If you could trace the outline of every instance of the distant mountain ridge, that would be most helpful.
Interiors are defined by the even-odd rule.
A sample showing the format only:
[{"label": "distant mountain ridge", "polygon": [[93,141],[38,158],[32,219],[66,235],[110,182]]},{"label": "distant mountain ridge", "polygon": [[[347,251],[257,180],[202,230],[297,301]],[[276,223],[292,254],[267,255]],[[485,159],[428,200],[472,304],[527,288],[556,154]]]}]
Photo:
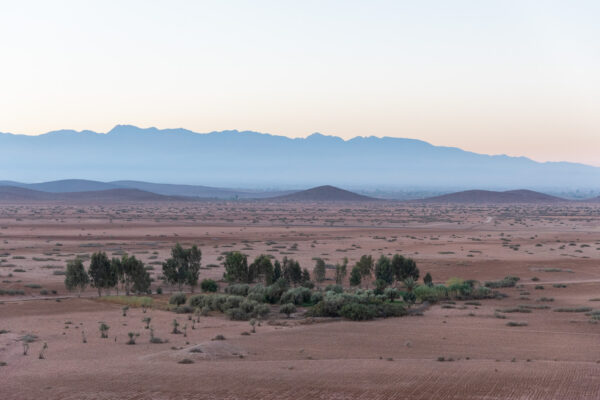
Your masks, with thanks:
[{"label": "distant mountain ridge", "polygon": [[456,148],[435,146],[419,140],[385,137],[357,137],[349,140],[317,134],[297,139],[248,131],[226,131],[201,134],[183,129],[143,129],[128,125],[117,125],[107,133],[62,130],[36,136],[0,133],[0,179],[35,182],[71,178],[90,179],[113,183],[121,180],[196,183],[219,187],[309,187],[327,184],[348,187],[432,187],[459,190],[463,188],[498,189],[520,187],[536,190],[575,188],[600,189],[600,168],[581,164],[562,162],[539,163],[524,157],[492,156],[473,153]]}]

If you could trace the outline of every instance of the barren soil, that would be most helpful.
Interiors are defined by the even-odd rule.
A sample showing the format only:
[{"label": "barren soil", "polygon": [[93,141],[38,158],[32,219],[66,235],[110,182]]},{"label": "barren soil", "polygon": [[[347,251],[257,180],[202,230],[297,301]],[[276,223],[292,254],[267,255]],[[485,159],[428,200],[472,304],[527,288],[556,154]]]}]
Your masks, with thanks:
[{"label": "barren soil", "polygon": [[[362,204],[286,204],[219,202],[130,205],[1,205],[0,210],[0,289],[17,293],[0,295],[0,363],[0,398],[5,399],[264,399],[600,399],[600,326],[584,312],[556,312],[557,308],[600,307],[600,205],[446,206],[384,203]],[[173,289],[158,280],[162,263],[175,242],[200,245],[202,252],[201,278],[222,278],[221,256],[227,251],[241,250],[252,258],[262,253],[296,258],[311,271],[317,256],[332,265],[348,256],[351,265],[363,254],[403,254],[416,260],[422,276],[429,271],[437,284],[454,277],[484,281],[511,275],[521,277],[516,288],[500,289],[508,298],[480,301],[480,306],[461,301],[432,305],[420,316],[357,322],[329,319],[305,319],[301,311],[288,320],[275,311],[251,335],[249,322],[230,321],[219,313],[204,317],[192,328],[186,316],[156,309],[131,308],[124,318],[120,305],[98,300],[92,287],[79,298],[64,289],[62,272],[68,259],[102,250],[110,256],[132,253],[152,267],[153,291],[160,285],[166,294],[155,299],[162,302]],[[144,318],[151,317],[155,335],[169,342],[151,345]],[[187,327],[187,336],[169,333],[174,318]],[[518,305],[542,306],[525,313],[498,312]],[[21,338],[28,333],[37,337],[24,356]],[[109,324],[109,339],[100,338],[98,323]],[[140,333],[135,345],[127,345],[127,332]],[[526,326],[507,326],[508,321],[527,322]],[[44,343],[48,344],[44,360],[38,357]],[[227,340],[210,340],[220,333]],[[177,363],[187,357],[192,364]]]}]

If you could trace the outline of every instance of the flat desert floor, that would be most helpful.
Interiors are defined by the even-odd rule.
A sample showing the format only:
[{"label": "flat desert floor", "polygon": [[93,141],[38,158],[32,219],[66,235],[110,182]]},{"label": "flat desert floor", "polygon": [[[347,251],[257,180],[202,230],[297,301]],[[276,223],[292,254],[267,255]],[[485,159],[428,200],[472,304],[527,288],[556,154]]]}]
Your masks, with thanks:
[{"label": "flat desert floor", "polygon": [[[93,205],[0,205],[0,288],[4,291],[0,298],[0,399],[533,399],[600,399],[600,327],[588,312],[600,309],[600,209],[599,205],[443,206],[391,203],[333,205],[328,204],[200,203]],[[454,277],[484,281],[511,275],[521,278],[516,287],[499,290],[509,296],[503,299],[435,304],[423,310],[422,315],[360,322],[303,318],[301,312],[287,319],[276,311],[251,334],[248,322],[232,321],[219,314],[202,317],[185,336],[170,334],[172,319],[188,325],[187,317],[158,309],[131,308],[124,317],[120,306],[98,298],[91,287],[79,298],[64,289],[62,272],[68,259],[101,250],[112,256],[132,253],[145,262],[155,280],[161,273],[161,264],[175,243],[199,245],[203,254],[200,278],[222,279],[221,255],[232,250],[244,251],[251,259],[262,253],[299,259],[301,266],[312,270],[316,256],[333,265],[348,256],[351,265],[363,254],[401,254],[414,258],[423,276],[428,271],[437,284]],[[151,345],[143,318],[151,317],[155,335],[169,342]],[[496,310],[530,305],[530,313],[500,313]],[[161,285],[165,293],[155,299],[161,302],[173,290],[156,279],[152,291]],[[98,330],[100,321],[110,325],[109,339],[101,339]],[[26,334],[36,336],[25,356],[22,339]],[[125,345],[130,331],[140,332],[136,345]],[[509,321],[526,322],[527,326],[507,326]],[[38,358],[44,342],[48,346],[42,359]],[[328,270],[328,283],[332,283],[333,271]],[[178,363],[185,358],[193,360],[191,364]],[[226,340],[211,340],[221,334]],[[556,312],[558,308],[576,312]]]}]

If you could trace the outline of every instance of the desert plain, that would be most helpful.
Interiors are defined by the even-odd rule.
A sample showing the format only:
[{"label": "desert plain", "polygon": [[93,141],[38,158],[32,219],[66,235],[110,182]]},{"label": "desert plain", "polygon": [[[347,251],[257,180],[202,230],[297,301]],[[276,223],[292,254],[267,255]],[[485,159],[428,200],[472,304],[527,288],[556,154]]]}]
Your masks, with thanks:
[{"label": "desert plain", "polygon": [[[97,204],[0,204],[0,311],[0,399],[470,399],[600,399],[600,322],[593,313],[600,309],[600,208],[599,204],[459,205],[424,205],[416,203],[278,203],[250,202],[200,202]],[[514,287],[496,289],[507,297],[474,301],[453,301],[413,306],[421,311],[405,317],[356,322],[341,319],[304,317],[302,307],[288,319],[274,309],[252,334],[248,321],[232,321],[219,312],[204,316],[184,335],[170,333],[173,319],[191,325],[187,316],[156,307],[131,307],[124,317],[121,305],[87,288],[81,296],[65,290],[62,272],[68,259],[83,257],[87,268],[90,253],[103,250],[112,258],[128,252],[144,261],[153,279],[152,296],[157,305],[165,303],[174,289],[160,280],[162,262],[176,243],[199,246],[202,252],[201,278],[223,279],[222,257],[227,251],[240,250],[252,259],[260,254],[294,258],[311,271],[318,256],[331,265],[347,257],[351,266],[364,254],[382,255],[402,254],[415,260],[422,276],[429,271],[436,284],[455,278],[483,281],[498,280],[509,275],[521,278]],[[168,341],[161,344],[151,343],[143,319],[149,317],[155,335]],[[98,327],[102,321],[110,326],[108,339],[100,338]],[[139,332],[135,345],[126,345],[130,331]],[[333,271],[329,269],[323,286],[333,283]],[[25,356],[24,337],[32,338]],[[226,340],[212,340],[221,334]]]}]

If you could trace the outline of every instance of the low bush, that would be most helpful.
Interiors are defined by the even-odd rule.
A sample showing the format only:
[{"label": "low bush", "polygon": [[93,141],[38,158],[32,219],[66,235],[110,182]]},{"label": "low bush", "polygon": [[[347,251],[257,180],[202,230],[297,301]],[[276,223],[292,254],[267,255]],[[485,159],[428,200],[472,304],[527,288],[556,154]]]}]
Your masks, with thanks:
[{"label": "low bush", "polygon": [[340,311],[340,315],[345,318],[356,321],[370,320],[376,317],[377,313],[377,309],[375,305],[369,305],[358,303],[351,303],[343,305]]},{"label": "low bush", "polygon": [[288,303],[280,306],[279,312],[286,315],[289,318],[291,314],[297,311],[296,306],[292,303]]},{"label": "low bush", "polygon": [[210,279],[203,279],[200,286],[202,291],[207,292],[217,292],[218,288],[218,285],[214,280]]},{"label": "low bush", "polygon": [[520,279],[520,278],[512,276],[507,276],[502,279],[497,281],[488,281],[484,282],[484,286],[490,288],[499,288],[514,287],[516,284]]},{"label": "low bush", "polygon": [[184,304],[186,304],[185,303],[187,299],[186,295],[183,293],[173,293],[169,299],[169,304],[170,304],[178,306]]},{"label": "low bush", "polygon": [[283,304],[290,303],[297,305],[305,304],[310,302],[312,293],[310,289],[303,287],[297,287],[287,290],[281,297],[279,302]]},{"label": "low bush", "polygon": [[247,296],[250,288],[251,287],[247,284],[234,284],[225,288],[225,293],[238,296]]}]

